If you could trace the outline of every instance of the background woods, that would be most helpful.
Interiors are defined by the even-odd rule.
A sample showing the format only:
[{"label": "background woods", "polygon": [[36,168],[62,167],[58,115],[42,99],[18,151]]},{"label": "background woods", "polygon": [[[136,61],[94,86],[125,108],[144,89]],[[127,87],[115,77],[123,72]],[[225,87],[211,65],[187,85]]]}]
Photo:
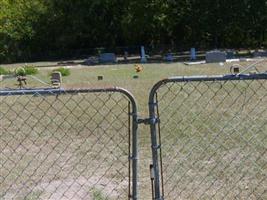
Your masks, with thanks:
[{"label": "background woods", "polygon": [[194,0],[100,0],[79,0],[75,1],[71,0],[0,0],[0,62],[14,62],[24,57],[30,59],[37,55],[41,55],[48,51],[59,52],[64,52],[77,49],[86,49],[98,47],[104,47],[111,48],[121,46],[154,45],[163,45],[175,46],[183,49],[187,49],[193,46],[199,48],[258,48],[267,46],[267,0],[204,0],[200,1]]}]

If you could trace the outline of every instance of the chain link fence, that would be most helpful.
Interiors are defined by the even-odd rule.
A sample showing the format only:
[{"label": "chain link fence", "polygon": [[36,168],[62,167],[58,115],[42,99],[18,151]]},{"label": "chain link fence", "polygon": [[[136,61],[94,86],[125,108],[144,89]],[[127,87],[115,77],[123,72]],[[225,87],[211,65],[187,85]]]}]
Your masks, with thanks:
[{"label": "chain link fence", "polygon": [[159,82],[152,88],[149,99],[149,118],[139,118],[135,100],[129,92],[120,88],[63,90],[65,89],[7,90],[0,91],[0,129],[0,199],[94,199],[99,200],[110,199],[267,199],[267,177],[266,173],[267,155],[267,74],[239,75],[201,77],[179,77],[166,79]]},{"label": "chain link fence", "polygon": [[260,75],[221,76],[209,77],[183,77],[163,80],[153,87],[150,97],[150,114],[152,137],[152,144],[155,179],[155,199],[267,199],[267,148],[267,74]]},{"label": "chain link fence", "polygon": [[136,107],[134,99],[126,90],[115,88],[98,90],[63,90],[59,89],[53,90],[31,90],[1,91],[1,109],[0,114],[1,126],[0,149],[1,154],[0,199],[98,199],[137,199],[137,154],[136,117]]}]

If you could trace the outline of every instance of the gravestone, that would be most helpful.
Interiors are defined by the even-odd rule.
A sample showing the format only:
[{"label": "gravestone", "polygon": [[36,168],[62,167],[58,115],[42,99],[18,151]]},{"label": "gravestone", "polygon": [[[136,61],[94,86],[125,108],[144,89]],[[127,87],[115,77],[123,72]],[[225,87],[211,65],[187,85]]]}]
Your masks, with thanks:
[{"label": "gravestone", "polygon": [[206,52],[206,63],[213,63],[222,62],[226,62],[226,53],[222,51],[217,50],[213,50],[213,51]]},{"label": "gravestone", "polygon": [[128,57],[129,55],[127,51],[124,51],[124,61],[128,61]]},{"label": "gravestone", "polygon": [[60,87],[60,86],[62,82],[62,77],[61,72],[55,71],[51,74],[51,80],[52,86]]},{"label": "gravestone", "polygon": [[267,50],[259,50],[261,51],[257,50],[253,53],[253,57],[267,57]]},{"label": "gravestone", "polygon": [[145,55],[145,50],[144,46],[141,46],[141,61],[142,63],[146,63],[147,62],[146,53]]},{"label": "gravestone", "polygon": [[196,60],[196,49],[195,48],[191,48],[190,51],[190,60]]},{"label": "gravestone", "polygon": [[98,64],[98,60],[99,61],[97,57],[92,57],[94,56],[90,57],[84,61],[84,64],[87,65],[93,65]]},{"label": "gravestone", "polygon": [[100,54],[99,58],[99,62],[102,63],[116,63],[117,61],[116,55],[113,53],[102,53],[104,54]]},{"label": "gravestone", "polygon": [[164,60],[168,62],[172,62],[174,60],[173,55],[172,53],[168,53],[164,56]]},{"label": "gravestone", "polygon": [[226,58],[229,59],[234,59],[235,57],[235,52],[232,50],[227,50],[226,53]]}]

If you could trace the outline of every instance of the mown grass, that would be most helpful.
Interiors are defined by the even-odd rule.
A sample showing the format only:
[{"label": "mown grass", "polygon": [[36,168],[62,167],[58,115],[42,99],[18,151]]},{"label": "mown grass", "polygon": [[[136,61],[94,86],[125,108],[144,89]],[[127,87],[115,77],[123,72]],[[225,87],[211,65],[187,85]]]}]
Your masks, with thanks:
[{"label": "mown grass", "polygon": [[[25,198],[35,196],[35,191],[42,191],[39,197],[45,199],[51,197],[60,199],[67,189],[59,185],[67,185],[73,193],[68,194],[67,198],[75,197],[75,190],[80,196],[110,199],[117,197],[127,198],[127,165],[128,161],[127,136],[127,101],[120,102],[120,96],[110,99],[109,95],[98,96],[93,94],[79,96],[39,97],[9,97],[1,100],[1,152],[4,152],[2,159],[4,168],[1,173],[5,179],[2,183],[1,188],[8,189],[8,196],[13,197],[10,193],[18,194]],[[175,84],[166,97],[162,97],[160,107],[164,169],[168,168],[164,173],[166,184],[165,195],[171,199],[180,197],[191,199],[198,198],[209,199],[213,196],[220,199],[223,192],[229,191],[230,187],[235,187],[235,181],[243,180],[229,196],[247,197],[249,193],[261,195],[263,187],[255,188],[266,175],[261,171],[266,165],[266,160],[262,159],[254,160],[263,154],[266,142],[266,104],[262,103],[257,107],[254,103],[259,101],[251,89],[246,97],[247,103],[239,118],[233,118],[233,114],[239,116],[238,110],[245,100],[241,98],[233,104],[233,100],[240,92],[246,91],[247,85],[239,84],[237,90],[231,90],[231,85],[220,91],[207,107],[202,108],[198,105],[206,105],[213,93],[205,93],[199,101],[199,92],[187,98],[187,92],[177,93],[181,88]],[[189,66],[179,63],[170,64],[143,64],[144,70],[138,74],[139,79],[132,79],[136,73],[133,64],[125,65],[113,65],[82,67],[77,66],[70,69],[71,75],[63,78],[62,88],[96,88],[118,86],[128,89],[135,97],[138,103],[139,117],[146,117],[148,112],[148,96],[151,88],[158,80],[171,76],[228,74],[230,65],[209,64]],[[139,131],[140,199],[147,199],[151,197],[150,186],[149,167],[151,163],[150,138],[149,127],[140,124]],[[53,69],[41,67],[36,77],[49,83],[49,75]],[[1,88],[16,88],[16,79],[9,79],[1,82]],[[97,191],[92,194],[82,193],[90,191],[95,185],[105,187],[106,191],[101,194]],[[28,77],[28,83],[26,87],[48,87]],[[226,91],[234,96],[226,98],[223,104],[216,106],[224,95]],[[244,139],[249,140],[252,136],[254,139],[251,146],[246,149]],[[114,108],[110,113],[108,108],[116,105],[116,101],[125,106]],[[228,123],[222,134],[216,137],[216,133]],[[215,91],[221,86],[213,85],[210,91]],[[260,66],[260,70],[267,70],[267,64]],[[260,91],[262,98],[266,91],[262,87]],[[239,195],[238,189],[245,190],[244,194]],[[99,75],[105,78],[101,81],[96,80]],[[251,88],[257,90],[260,86],[256,84]],[[261,109],[265,110],[258,118],[258,113]],[[72,184],[73,180],[84,188]],[[257,111],[252,113],[248,116],[249,109]],[[199,87],[200,91],[206,91],[204,87]],[[163,87],[159,96],[165,93]],[[119,122],[115,120],[116,116],[120,118]],[[253,157],[247,161],[246,156]],[[221,188],[219,194],[214,193]],[[188,91],[193,91],[189,86]],[[258,169],[252,168],[259,165]],[[51,195],[54,191],[56,196]],[[242,164],[240,168],[238,161]]]},{"label": "mown grass", "polygon": [[88,193],[89,189],[95,186],[100,186],[105,192],[105,198],[114,199],[125,199],[127,195],[128,155],[128,101],[122,94],[102,93],[96,94],[85,94],[40,96],[38,95],[1,97],[1,129],[0,148],[3,153],[1,157],[1,163],[3,163],[1,170],[1,175],[3,179],[0,184],[0,198],[9,199],[20,197],[24,199],[31,198],[32,194],[41,190],[40,199],[60,199],[64,197],[68,199],[83,198],[88,198],[92,195]]},{"label": "mown grass", "polygon": [[265,155],[265,151],[267,143],[266,135],[267,131],[267,94],[266,89],[267,85],[266,81],[254,80],[256,81],[238,81],[202,83],[185,83],[167,84],[160,89],[158,94],[161,124],[163,168],[165,191],[165,197],[168,199],[175,199],[179,198],[186,199],[221,199],[224,195],[228,199],[252,199],[263,198],[266,187],[262,185],[266,178],[264,171],[266,164]]},{"label": "mown grass", "polygon": [[[62,87],[67,88],[95,88],[104,87],[119,86],[129,90],[136,98],[139,104],[141,114],[146,114],[147,101],[150,89],[159,80],[172,76],[208,75],[223,74],[229,74],[231,63],[225,63],[223,67],[217,63],[213,64],[190,65],[186,65],[182,63],[173,63],[167,64],[162,63],[158,64],[143,64],[143,71],[139,73],[135,73],[134,64],[107,65],[89,66],[74,66],[70,70],[71,75],[67,77],[63,77],[63,82]],[[50,83],[50,73],[58,67],[51,68],[41,67],[36,77],[45,82]],[[16,80],[15,78],[0,82],[2,88],[18,88]],[[41,83],[30,77],[28,78],[26,87],[49,87]],[[258,67],[260,71],[267,71],[267,63],[264,63]],[[103,80],[99,81],[96,79],[99,75],[103,76]],[[245,62],[243,63],[239,63],[245,66],[249,64]],[[139,75],[138,79],[133,78],[134,75]],[[12,69],[12,67],[7,67],[7,69]]]},{"label": "mown grass", "polygon": [[93,200],[105,200],[106,199],[105,196],[102,192],[102,191],[96,188],[94,188],[93,191]]}]

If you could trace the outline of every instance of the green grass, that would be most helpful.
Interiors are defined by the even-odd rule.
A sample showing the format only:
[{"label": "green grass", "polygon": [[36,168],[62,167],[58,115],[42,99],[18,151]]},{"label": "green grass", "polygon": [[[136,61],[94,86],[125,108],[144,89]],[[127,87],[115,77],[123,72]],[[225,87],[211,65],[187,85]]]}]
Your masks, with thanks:
[{"label": "green grass", "polygon": [[38,73],[38,69],[34,66],[25,66],[23,67],[25,70],[26,75],[36,75]]},{"label": "green grass", "polygon": [[[1,111],[5,117],[1,119],[2,129],[0,143],[5,156],[1,158],[5,166],[1,172],[5,179],[0,186],[0,199],[2,191],[13,185],[7,192],[25,195],[29,193],[18,189],[26,181],[24,188],[41,187],[48,196],[55,188],[63,193],[65,189],[58,186],[59,181],[70,187],[69,191],[78,191],[79,195],[87,195],[78,186],[82,185],[88,193],[88,188],[94,188],[87,197],[92,197],[97,200],[117,198],[126,199],[127,195],[128,153],[127,135],[128,131],[127,123],[128,117],[127,101],[119,95],[112,95],[80,94],[78,95],[66,95],[39,97],[1,97],[2,106]],[[246,91],[247,84],[236,84],[236,89],[232,89],[233,85],[228,84],[213,97],[215,91],[221,87],[215,84],[205,93],[205,85],[196,87],[204,94],[199,100],[199,93],[192,93],[187,99],[188,91],[192,91],[192,86],[181,89],[181,84],[163,87],[159,92],[161,123],[164,168],[169,168],[164,172],[166,184],[166,196],[177,197],[178,193],[185,199],[194,199],[202,195],[203,199],[209,199],[213,194],[216,198],[228,191],[228,197],[232,197],[239,192],[236,186],[243,190],[239,197],[245,199],[249,193],[260,195],[264,188],[260,186],[255,188],[265,174],[263,170],[267,160],[259,157],[265,153],[266,139],[263,133],[267,133],[266,120],[266,95],[261,103],[257,104],[260,99],[255,96],[253,91],[257,91],[263,98],[266,91],[257,84],[250,84],[251,89],[246,94],[247,103],[239,116],[244,99],[240,97],[236,102],[232,102],[242,92]],[[115,65],[75,67],[70,69],[71,75],[63,78],[62,88],[97,88],[119,86],[127,89],[134,95],[138,103],[139,117],[147,117],[148,109],[148,96],[151,88],[158,80],[171,76],[229,74],[230,63],[223,66],[216,64],[210,64],[189,66],[179,63],[171,64],[143,64],[144,70],[138,74],[139,79],[132,79],[136,74],[133,64],[125,65]],[[139,131],[140,199],[149,199],[151,195],[150,190],[149,165],[151,161],[151,150],[149,127],[140,124]],[[54,68],[40,68],[36,77],[50,83],[49,74]],[[16,79],[6,79],[1,82],[1,88],[16,88]],[[29,77],[27,87],[48,87]],[[244,139],[248,140],[254,138],[250,146],[246,146]],[[215,136],[222,126],[226,126],[222,134]],[[225,94],[232,94],[225,98],[222,104],[218,104]],[[243,182],[234,183],[244,174]],[[225,185],[216,196],[214,191]],[[262,71],[267,69],[267,64],[260,66]],[[96,189],[98,185],[105,187],[103,191]],[[100,74],[105,78],[100,81],[96,79]],[[16,183],[12,183],[19,174],[21,174]],[[47,188],[43,185],[48,183],[52,186]],[[207,105],[207,101],[210,105],[203,107],[198,105]],[[233,118],[236,114],[240,118]],[[169,90],[166,96],[162,95]],[[251,157],[247,161],[246,156]],[[112,107],[112,112],[108,109]]]},{"label": "green grass", "polygon": [[62,76],[69,76],[70,74],[70,69],[62,67],[52,70],[55,72],[60,72]]},{"label": "green grass", "polygon": [[[139,79],[133,79],[133,76],[137,74],[135,71],[134,64],[109,65],[87,66],[79,67],[81,66],[75,66],[70,69],[70,75],[62,79],[63,81],[62,88],[94,88],[118,86],[129,90],[137,99],[140,109],[139,108],[141,114],[146,114],[147,101],[150,90],[155,83],[161,79],[173,76],[207,75],[225,74],[229,74],[231,64],[227,63],[221,66],[217,63],[213,64],[190,65],[186,65],[182,63],[173,63],[167,64],[162,63],[158,64],[143,64],[143,72],[138,73]],[[50,76],[51,70],[57,69],[58,67],[51,68],[47,67],[41,67],[36,77],[45,82],[50,83]],[[10,79],[1,82],[1,88],[18,88],[16,79]],[[47,86],[29,77],[27,81],[27,87],[47,87]],[[258,66],[259,70],[263,71],[267,71],[267,64],[266,62]],[[98,82],[97,78],[99,75],[103,76],[103,80]],[[239,63],[244,66],[248,65],[250,63],[243,63]]]},{"label": "green grass", "polygon": [[28,196],[24,199],[27,200],[36,200],[40,199],[40,197],[43,191],[41,190],[36,190],[38,191],[34,191],[27,195]]},{"label": "green grass", "polygon": [[106,200],[106,198],[104,194],[103,195],[102,191],[96,188],[93,188],[93,192],[91,193],[93,193],[92,197],[93,195],[93,200]]},{"label": "green grass", "polygon": [[267,110],[266,81],[234,81],[236,82],[206,83],[185,83],[169,84],[165,85],[159,90],[158,94],[161,124],[163,165],[164,173],[165,193],[165,197],[169,199],[174,199],[178,196],[182,199],[217,199],[224,195],[230,199],[234,199],[236,195],[240,199],[253,198],[263,192],[265,187],[261,183],[262,178],[265,176],[263,172],[266,164],[266,160],[264,161],[265,148],[267,144],[266,136],[267,130]]},{"label": "green grass", "polygon": [[0,75],[5,75],[10,74],[10,71],[6,69],[5,68],[0,66]]}]

